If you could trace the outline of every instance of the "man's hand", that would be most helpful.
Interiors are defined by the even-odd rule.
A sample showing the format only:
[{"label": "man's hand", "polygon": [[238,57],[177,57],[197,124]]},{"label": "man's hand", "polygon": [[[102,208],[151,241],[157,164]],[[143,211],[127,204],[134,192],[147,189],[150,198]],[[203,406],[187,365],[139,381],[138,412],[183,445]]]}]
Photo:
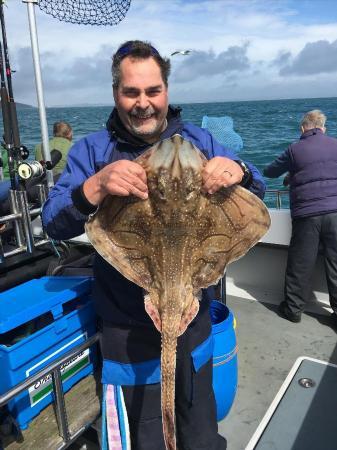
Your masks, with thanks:
[{"label": "man's hand", "polygon": [[127,160],[120,160],[106,166],[101,170],[84,182],[83,191],[87,199],[92,205],[99,205],[108,194],[112,195],[123,196],[134,195],[142,199],[148,199],[148,192],[146,172],[140,164]]},{"label": "man's hand", "polygon": [[212,194],[218,191],[222,187],[228,187],[241,182],[243,177],[243,171],[239,165],[231,159],[224,157],[215,157],[208,161],[204,168],[202,173],[203,183],[203,190],[208,193]]}]

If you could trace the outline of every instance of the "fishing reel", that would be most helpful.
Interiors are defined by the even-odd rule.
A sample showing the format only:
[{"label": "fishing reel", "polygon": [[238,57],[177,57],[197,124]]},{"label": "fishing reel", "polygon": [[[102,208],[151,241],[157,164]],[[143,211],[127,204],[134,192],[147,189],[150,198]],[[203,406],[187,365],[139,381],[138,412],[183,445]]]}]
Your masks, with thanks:
[{"label": "fishing reel", "polygon": [[62,158],[62,154],[59,150],[53,149],[51,152],[51,161],[26,161],[19,164],[17,168],[19,177],[23,180],[27,180],[44,176],[47,170],[52,170],[56,165]]},{"label": "fishing reel", "polygon": [[[6,144],[4,143],[6,142],[1,142],[1,145],[4,150],[8,152],[9,168],[10,171],[15,171],[14,167],[14,163],[15,161],[18,165],[27,164],[21,162],[25,160],[29,157],[29,152],[28,148],[24,145],[20,145],[19,147],[14,148],[10,148],[8,149]],[[2,169],[3,165],[3,161],[1,157],[0,158],[0,166]],[[23,179],[27,179],[26,178],[19,176]],[[12,161],[12,163],[9,162]]]},{"label": "fishing reel", "polygon": [[16,151],[14,157],[19,160],[25,160],[27,159],[29,155],[29,151],[27,147],[24,145],[20,145],[20,146]]},{"label": "fishing reel", "polygon": [[18,165],[17,169],[19,177],[23,180],[28,180],[34,178],[38,178],[45,174],[45,164],[42,163],[38,161],[26,161],[28,162],[23,162]]},{"label": "fishing reel", "polygon": [[27,147],[24,145],[20,145],[20,146],[16,148],[11,148],[9,151],[5,142],[1,141],[1,146],[5,151],[9,152],[13,159],[18,160],[25,160],[27,159],[29,155],[29,151]]}]

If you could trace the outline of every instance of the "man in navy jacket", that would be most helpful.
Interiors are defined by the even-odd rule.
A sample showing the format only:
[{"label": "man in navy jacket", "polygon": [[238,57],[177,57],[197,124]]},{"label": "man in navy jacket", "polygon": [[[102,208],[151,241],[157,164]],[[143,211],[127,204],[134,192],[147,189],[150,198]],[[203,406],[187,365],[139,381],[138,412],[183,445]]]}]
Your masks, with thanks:
[{"label": "man in navy jacket", "polygon": [[[214,193],[223,186],[240,184],[263,198],[265,187],[264,181],[255,167],[240,161],[238,157],[215,141],[207,131],[193,125],[181,122],[179,110],[168,105],[168,77],[170,69],[170,61],[162,58],[156,49],[148,43],[140,41],[129,41],[120,46],[113,58],[112,70],[115,107],[107,123],[107,129],[90,135],[75,144],[68,155],[67,167],[51,192],[43,210],[43,222],[49,235],[56,239],[67,239],[83,233],[85,220],[94,213],[106,195],[135,196],[145,200],[148,196],[146,172],[133,160],[155,143],[178,133],[198,147],[209,160],[203,172],[203,188],[209,193]],[[132,450],[165,450],[161,422],[160,393],[160,336],[145,311],[142,289],[126,279],[102,258],[96,254],[94,293],[97,313],[102,320],[102,350],[104,361],[102,379],[103,384],[123,385],[123,393],[129,420]],[[216,412],[212,384],[212,349],[210,336],[211,328],[209,312],[209,300],[204,292],[198,315],[178,341],[176,380],[176,419],[178,448],[187,449],[221,450],[226,448],[226,440],[217,433]],[[199,370],[194,370],[192,351],[195,357],[202,357],[203,363]]]},{"label": "man in navy jacket", "polygon": [[281,315],[293,322],[299,322],[310,292],[312,275],[317,257],[320,241],[323,246],[326,274],[328,285],[330,304],[333,310],[335,320],[337,311],[337,139],[325,135],[325,116],[320,110],[314,110],[306,113],[301,122],[301,128],[302,134],[299,141],[290,145],[287,150],[268,166],[264,170],[264,175],[271,178],[275,178],[289,171],[290,199],[290,205],[292,220],[292,235],[290,244],[285,278],[284,301],[280,304],[279,311]]}]

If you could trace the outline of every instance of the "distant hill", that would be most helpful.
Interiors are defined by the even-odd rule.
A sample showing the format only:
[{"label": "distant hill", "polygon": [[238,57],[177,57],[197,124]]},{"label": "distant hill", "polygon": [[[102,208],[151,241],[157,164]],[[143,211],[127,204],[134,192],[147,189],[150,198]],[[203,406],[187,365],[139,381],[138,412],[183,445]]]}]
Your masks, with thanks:
[{"label": "distant hill", "polygon": [[26,104],[17,102],[16,105],[17,108],[20,109],[32,108],[36,109],[36,107],[31,105]]},{"label": "distant hill", "polygon": [[[17,109],[26,109],[30,108],[28,109],[35,108],[33,109],[37,108],[34,106],[22,103],[16,102],[16,105]],[[1,99],[0,101],[0,106],[1,104]],[[1,114],[1,109],[0,112]]]},{"label": "distant hill", "polygon": [[107,103],[109,104],[103,103],[77,103],[79,104],[74,104],[58,105],[48,106],[48,108],[84,108],[89,107],[87,108],[94,107],[113,107],[113,103]]}]

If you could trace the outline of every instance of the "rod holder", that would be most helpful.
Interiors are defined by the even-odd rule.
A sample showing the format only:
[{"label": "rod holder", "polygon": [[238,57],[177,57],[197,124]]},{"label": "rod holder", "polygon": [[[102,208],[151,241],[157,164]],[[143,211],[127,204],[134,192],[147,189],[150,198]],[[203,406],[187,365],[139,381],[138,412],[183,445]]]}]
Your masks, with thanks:
[{"label": "rod holder", "polygon": [[19,207],[21,211],[22,215],[22,223],[25,236],[27,251],[29,253],[33,253],[35,244],[34,245],[34,240],[31,220],[27,195],[26,191],[15,191],[17,192]]},{"label": "rod holder", "polygon": [[[9,199],[10,209],[11,213],[15,215],[21,219],[22,217],[21,213],[19,209],[17,194],[17,192],[19,191],[10,189],[9,192]],[[16,240],[18,247],[22,247],[24,244],[24,235],[21,222],[19,220],[15,220],[14,223],[14,228]]]}]

